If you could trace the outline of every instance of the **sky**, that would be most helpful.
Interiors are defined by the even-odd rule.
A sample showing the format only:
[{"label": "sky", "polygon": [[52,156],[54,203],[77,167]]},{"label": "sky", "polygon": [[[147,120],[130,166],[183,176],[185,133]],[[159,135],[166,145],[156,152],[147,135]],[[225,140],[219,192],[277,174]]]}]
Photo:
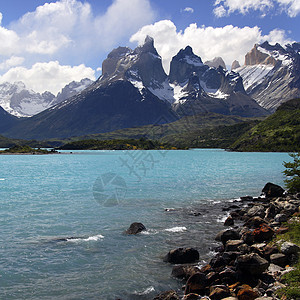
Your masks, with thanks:
[{"label": "sky", "polygon": [[243,65],[245,54],[253,48],[254,44],[268,41],[272,44],[279,43],[283,45],[294,42],[300,42],[300,0],[52,0],[0,0],[0,83],[23,81],[28,88],[38,92],[50,91],[56,95],[60,89],[73,80],[78,81],[84,78],[97,79],[101,74],[102,63],[111,50],[119,46],[128,46],[134,48],[143,43],[147,35],[154,37],[154,45],[161,56],[165,72],[169,71],[170,59],[189,44],[195,52],[204,62],[218,56],[222,57],[229,69],[233,61],[237,60]]}]

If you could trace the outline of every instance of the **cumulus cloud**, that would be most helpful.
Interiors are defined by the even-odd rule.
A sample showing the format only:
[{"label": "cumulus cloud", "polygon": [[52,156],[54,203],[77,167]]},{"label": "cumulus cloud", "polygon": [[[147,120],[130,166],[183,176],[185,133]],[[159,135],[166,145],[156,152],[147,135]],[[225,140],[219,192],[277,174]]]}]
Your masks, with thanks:
[{"label": "cumulus cloud", "polygon": [[90,3],[77,0],[61,0],[53,3],[45,3],[44,5],[37,7],[35,11],[27,13],[16,22],[11,25],[11,29],[18,34],[22,47],[28,53],[54,56],[55,58],[68,57],[75,59],[84,55],[87,60],[91,56],[96,55],[96,51],[100,52],[105,51],[116,45],[126,36],[128,37],[142,26],[152,22],[154,18],[154,13],[151,8],[149,0],[113,0],[112,4],[108,8],[102,15],[94,15]]},{"label": "cumulus cloud", "polygon": [[[57,0],[56,2],[46,3],[27,13],[18,20],[12,23],[6,28],[1,25],[2,16],[0,12],[0,70],[4,71],[8,67],[14,67],[22,63],[22,67],[14,68],[0,77],[10,81],[15,81],[14,77],[25,82],[27,86],[41,92],[42,87],[53,92],[73,80],[79,80],[85,77],[93,78],[92,70],[81,65],[84,56],[85,65],[92,65],[96,70],[98,66],[94,65],[95,57],[99,57],[99,64],[103,55],[114,47],[126,42],[131,35],[144,25],[153,22],[155,14],[150,5],[150,0],[112,0],[112,4],[101,14],[95,15],[90,4],[82,0]],[[52,75],[59,78],[51,78],[48,71],[51,65]],[[15,59],[21,56],[23,57],[23,61]],[[47,79],[44,84],[40,78]],[[33,80],[37,80],[37,84],[33,84]],[[62,85],[57,87],[60,80]]]},{"label": "cumulus cloud", "polygon": [[267,40],[272,43],[278,42],[284,44],[291,41],[286,38],[284,31],[276,29],[272,31],[267,35],[263,35],[259,27],[238,27],[230,25],[223,27],[216,28],[203,26],[199,27],[195,24],[191,24],[183,31],[178,31],[174,23],[169,20],[163,20],[150,25],[145,26],[131,37],[131,41],[140,44],[144,42],[146,36],[148,35],[153,37],[158,52],[162,57],[164,68],[168,73],[170,62],[173,56],[177,54],[179,50],[189,45],[193,48],[194,53],[200,56],[203,61],[211,60],[215,57],[220,56],[224,59],[226,65],[230,65],[234,60],[238,60],[243,64],[245,54],[253,47],[255,43],[260,43]]},{"label": "cumulus cloud", "polygon": [[272,10],[272,9],[277,11],[284,12],[291,17],[296,17],[300,12],[300,0],[216,0],[214,4],[215,6],[214,13],[216,17],[222,17],[227,16],[235,12],[237,12],[245,15],[247,13],[252,10],[260,12],[263,18],[266,14],[266,13]]},{"label": "cumulus cloud", "polygon": [[190,13],[194,13],[194,9],[190,7],[187,7],[182,11]]},{"label": "cumulus cloud", "polygon": [[95,73],[93,69],[89,68],[82,64],[78,66],[73,67],[66,65],[61,66],[58,61],[53,61],[46,63],[37,63],[33,65],[30,69],[23,67],[16,67],[12,68],[2,76],[0,76],[0,82],[2,83],[7,81],[10,82],[23,81],[28,88],[41,93],[47,90],[51,92],[56,95],[65,85],[72,81],[79,81],[83,78],[89,78],[95,81]]},{"label": "cumulus cloud", "polygon": [[23,57],[13,56],[1,63],[0,64],[0,70],[6,70],[12,67],[14,67],[20,65],[24,62],[24,58]]}]

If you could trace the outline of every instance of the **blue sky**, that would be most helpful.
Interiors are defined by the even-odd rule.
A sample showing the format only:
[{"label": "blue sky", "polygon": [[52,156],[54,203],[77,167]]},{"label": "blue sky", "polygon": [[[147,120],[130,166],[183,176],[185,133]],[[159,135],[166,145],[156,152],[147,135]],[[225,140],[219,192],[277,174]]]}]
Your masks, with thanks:
[{"label": "blue sky", "polygon": [[194,51],[204,61],[212,59],[216,56],[221,56],[229,67],[235,58],[242,64],[246,53],[256,44],[267,40],[271,43],[277,42],[284,44],[295,41],[300,42],[300,0],[131,0],[57,0],[53,1],[31,0],[0,0],[0,82],[23,81],[27,87],[39,92],[49,90],[55,94],[66,84],[73,80],[79,80],[84,77],[95,79],[100,75],[102,62],[110,51],[120,45],[134,47],[143,42],[147,34],[155,38],[155,46],[162,57],[164,68],[168,72],[170,59],[182,48],[190,44]]}]

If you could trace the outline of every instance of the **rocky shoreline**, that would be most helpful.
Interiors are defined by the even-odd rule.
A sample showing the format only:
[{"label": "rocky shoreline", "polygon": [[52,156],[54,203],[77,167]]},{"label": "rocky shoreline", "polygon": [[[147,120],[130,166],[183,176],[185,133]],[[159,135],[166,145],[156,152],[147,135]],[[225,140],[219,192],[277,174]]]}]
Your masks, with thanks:
[{"label": "rocky shoreline", "polygon": [[184,293],[172,290],[160,293],[153,300],[171,300],[206,299],[217,300],[221,299],[232,300],[241,300],[264,299],[268,300],[277,299],[275,293],[277,289],[285,287],[281,280],[282,275],[293,270],[291,266],[297,261],[300,248],[295,244],[288,242],[273,244],[268,243],[275,237],[289,230],[282,224],[293,217],[299,221],[300,201],[300,194],[294,195],[288,194],[279,186],[268,182],[262,191],[264,196],[260,197],[246,196],[222,209],[230,214],[223,225],[228,227],[217,234],[216,239],[221,245],[215,250],[216,254],[207,265],[201,266],[197,263],[199,259],[199,252],[192,248],[179,248],[170,250],[163,261],[174,265],[171,275],[175,278],[182,280]]}]

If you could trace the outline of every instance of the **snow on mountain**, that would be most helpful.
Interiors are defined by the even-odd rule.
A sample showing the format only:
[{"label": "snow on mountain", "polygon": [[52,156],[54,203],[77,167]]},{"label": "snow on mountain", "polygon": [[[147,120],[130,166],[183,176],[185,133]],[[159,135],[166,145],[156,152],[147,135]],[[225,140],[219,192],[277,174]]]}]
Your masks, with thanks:
[{"label": "snow on mountain", "polygon": [[0,84],[0,106],[8,112],[13,115],[19,117],[29,117],[34,115],[58,103],[59,103],[75,94],[80,92],[90,85],[93,82],[89,79],[84,79],[79,82],[72,82],[62,89],[62,91],[56,97],[49,92],[45,92],[41,94],[36,92],[32,90],[27,89],[24,83],[22,82],[9,83],[7,82]]},{"label": "snow on mountain", "polygon": [[245,55],[245,64],[241,67],[235,69],[235,71],[239,73],[243,79],[243,83],[247,94],[257,101],[261,106],[269,110],[274,111],[281,103],[294,98],[300,97],[300,43],[289,44],[282,46],[279,44],[271,45],[267,42],[260,45],[255,45],[253,49]]}]

